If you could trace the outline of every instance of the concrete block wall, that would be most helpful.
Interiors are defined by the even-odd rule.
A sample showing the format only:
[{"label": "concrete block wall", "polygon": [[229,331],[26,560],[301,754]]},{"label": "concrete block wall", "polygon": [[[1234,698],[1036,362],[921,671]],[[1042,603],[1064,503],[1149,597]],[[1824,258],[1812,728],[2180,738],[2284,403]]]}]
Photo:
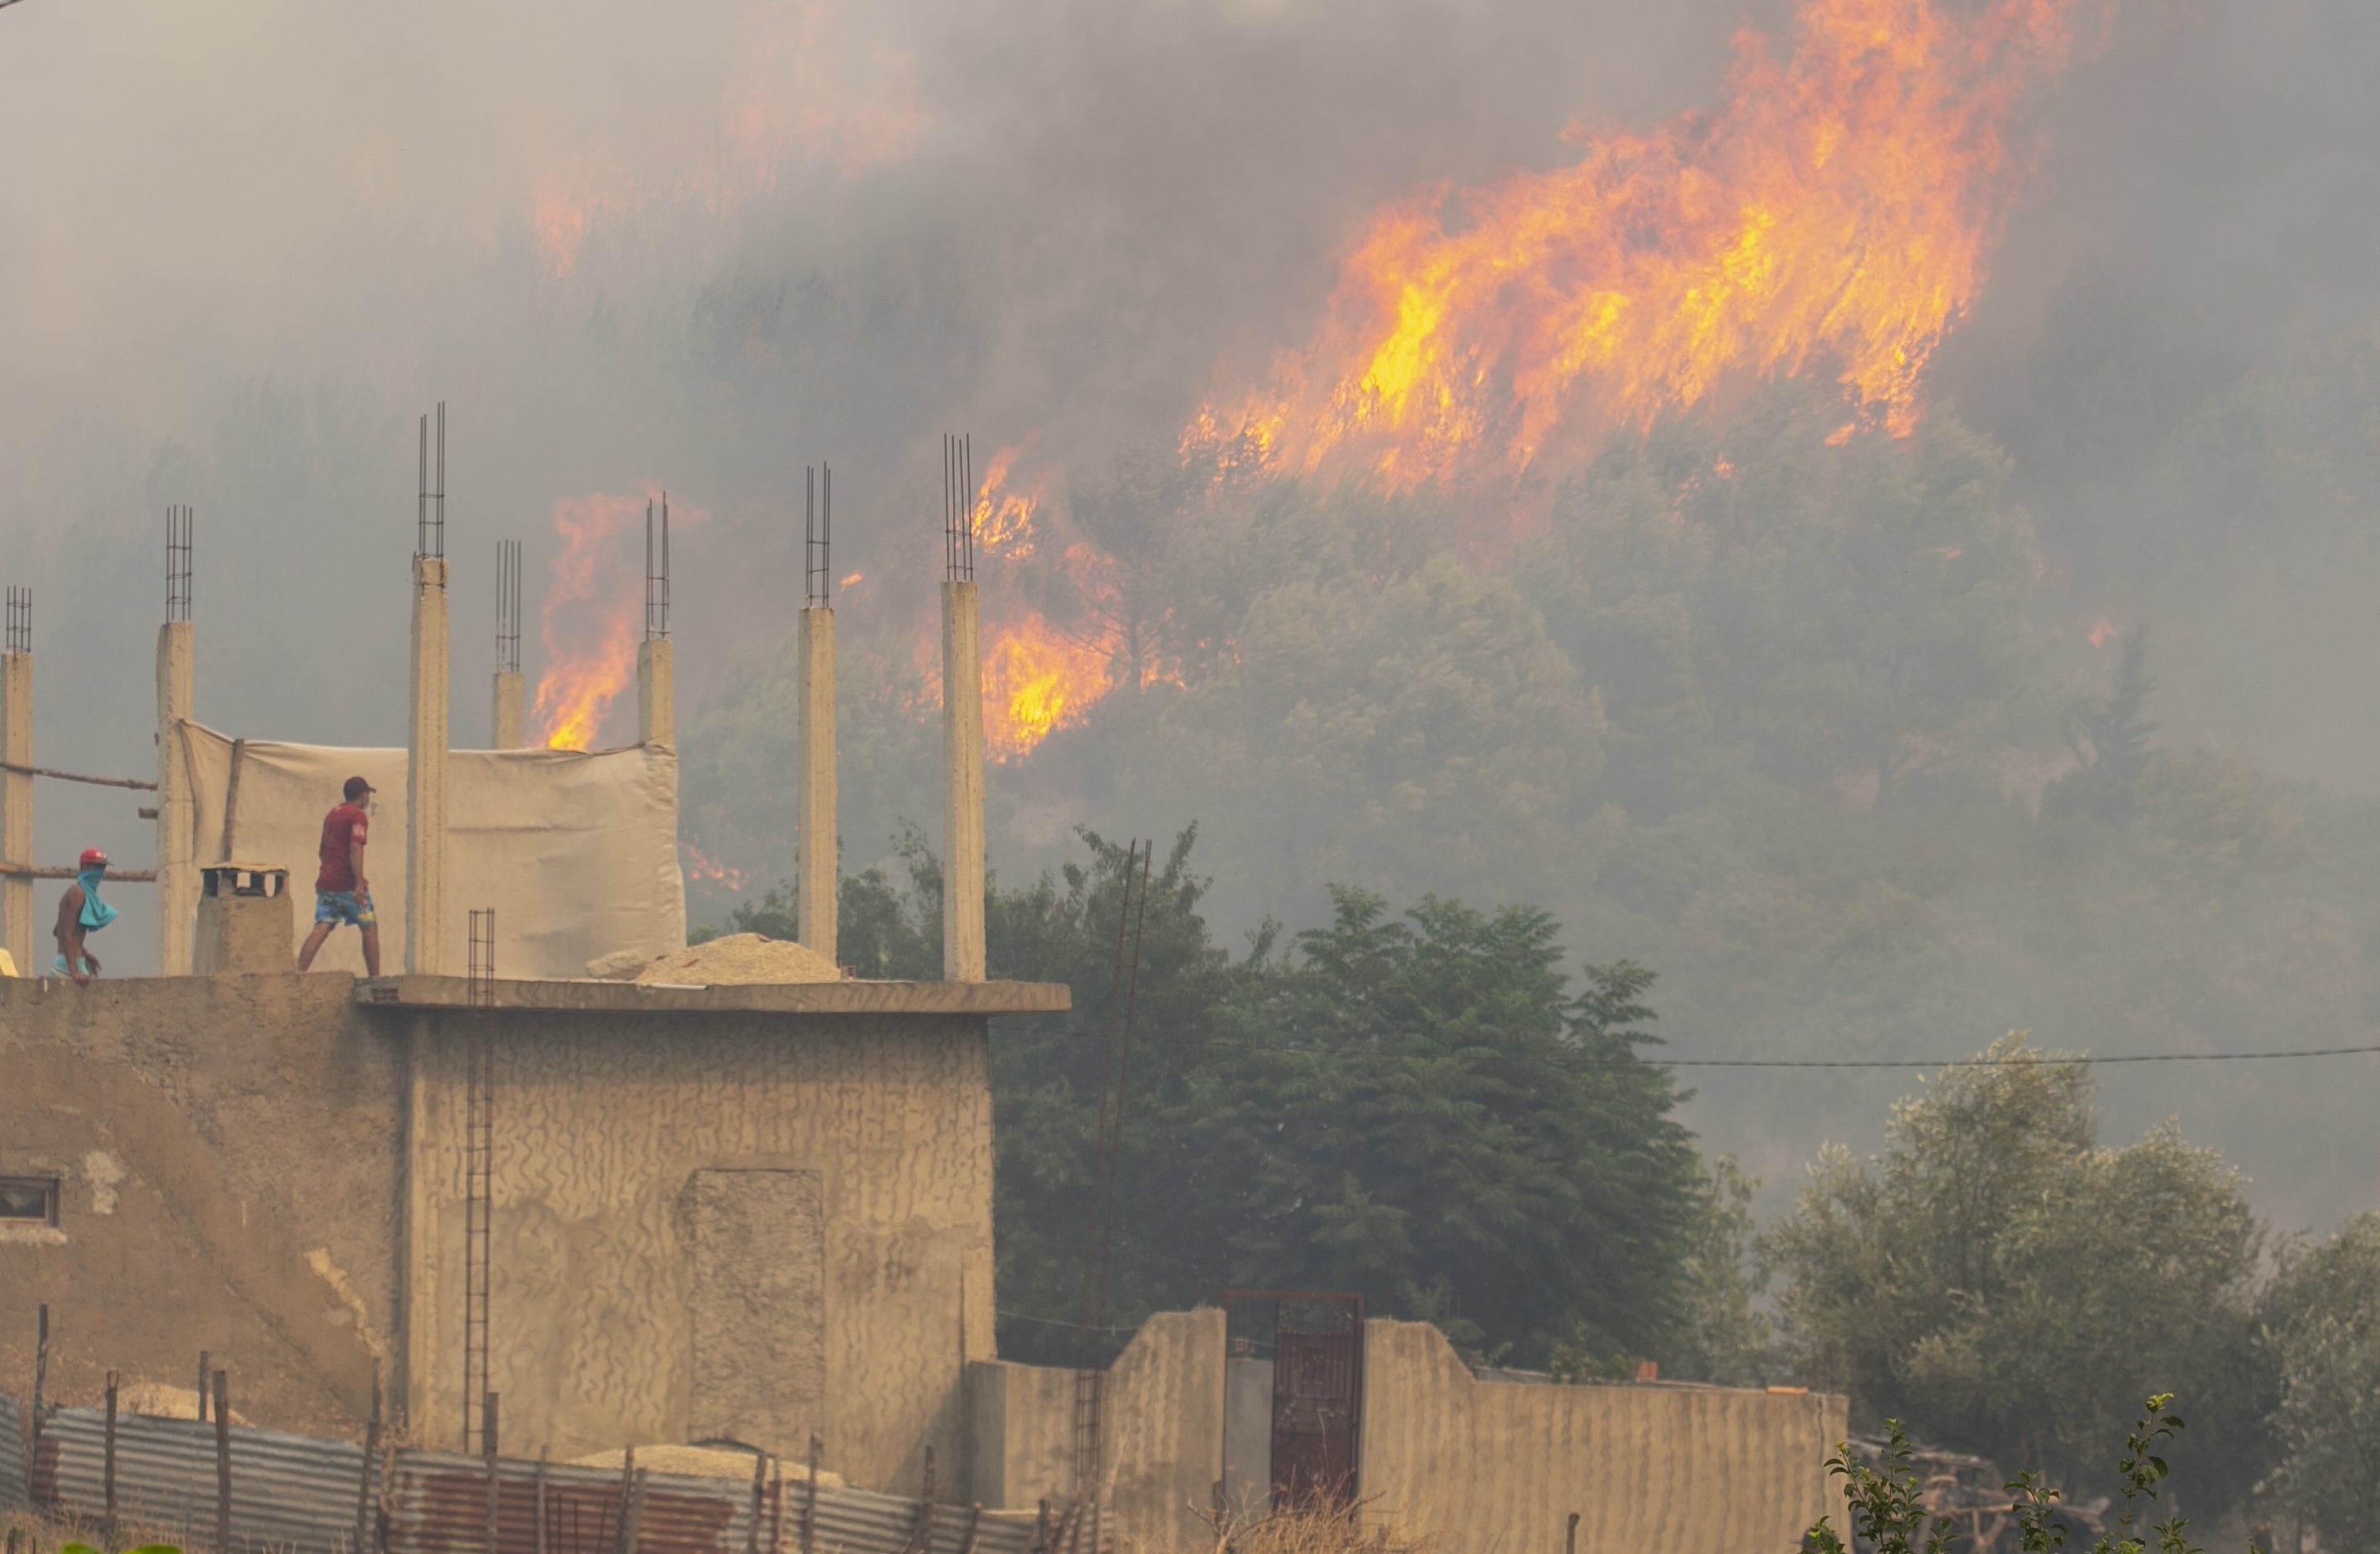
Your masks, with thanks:
[{"label": "concrete block wall", "polygon": [[403,1044],[355,1006],[348,977],[279,975],[58,982],[0,980],[0,1174],[58,1177],[63,1190],[59,1227],[0,1227],[0,1361],[27,1377],[35,1305],[52,1306],[51,1398],[93,1402],[108,1367],[140,1379],[192,1388],[200,1348],[229,1372],[237,1413],[286,1428],[341,1434],[358,1431],[368,1412],[373,1358],[391,1354],[398,1276],[395,1183],[405,1085]]},{"label": "concrete block wall", "polygon": [[[1222,1471],[1224,1419],[1224,1315],[1219,1307],[1152,1315],[1109,1370],[1103,1402],[1102,1483],[1107,1503],[1105,1535],[1122,1547],[1203,1547],[1213,1536],[1203,1517]],[[1032,1510],[1043,1497],[1061,1506],[1073,1496],[1075,1371],[1001,1362],[969,1366],[973,1496],[989,1509]]]},{"label": "concrete block wall", "polygon": [[420,1012],[408,1141],[408,1392],[423,1440],[451,1444],[461,1427],[465,1034],[472,1019],[497,1018],[490,1385],[502,1394],[507,1449],[568,1457],[622,1445],[730,1437],[799,1462],[813,1430],[823,1441],[825,1467],[870,1488],[916,1493],[930,1445],[947,1485],[966,1455],[964,1378],[968,1362],[993,1356],[991,1147],[988,1039],[982,1018],[698,1013],[613,1014]]},{"label": "concrete block wall", "polygon": [[1846,1400],[1839,1395],[1782,1395],[1745,1390],[1527,1385],[1476,1380],[1435,1327],[1376,1319],[1366,1324],[1360,1479],[1366,1516],[1452,1554],[1469,1550],[1560,1549],[1569,1513],[1579,1513],[1578,1554],[1730,1554],[1796,1548],[1803,1531],[1824,1514],[1845,1528],[1840,1484],[1825,1475],[1823,1459],[1848,1432]]}]

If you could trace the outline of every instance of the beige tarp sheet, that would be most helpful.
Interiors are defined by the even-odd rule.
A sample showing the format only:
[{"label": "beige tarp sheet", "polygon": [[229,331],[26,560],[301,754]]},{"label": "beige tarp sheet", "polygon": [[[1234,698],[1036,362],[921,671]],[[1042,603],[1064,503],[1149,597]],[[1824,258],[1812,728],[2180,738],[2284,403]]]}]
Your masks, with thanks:
[{"label": "beige tarp sheet", "polygon": [[[623,949],[655,956],[685,945],[684,884],[677,854],[677,774],[674,752],[661,746],[599,751],[449,751],[445,970],[459,977],[467,968],[468,911],[492,907],[495,913],[497,977],[531,978],[583,977],[589,959]],[[367,868],[381,929],[384,973],[405,968],[407,877],[407,752],[247,740],[240,744],[236,806],[225,857],[225,800],[232,786],[234,740],[209,728],[185,722],[179,729],[195,802],[194,860],[200,866],[227,861],[288,869],[298,941],[310,929],[322,823],[349,775],[362,774],[377,789]],[[334,931],[317,966],[361,972],[359,934]]]}]

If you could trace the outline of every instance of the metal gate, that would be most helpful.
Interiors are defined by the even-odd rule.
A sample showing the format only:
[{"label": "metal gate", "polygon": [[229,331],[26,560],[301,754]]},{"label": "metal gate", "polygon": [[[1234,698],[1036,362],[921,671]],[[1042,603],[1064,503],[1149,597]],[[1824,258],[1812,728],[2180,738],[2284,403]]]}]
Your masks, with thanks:
[{"label": "metal gate", "polygon": [[1228,1293],[1227,1305],[1268,1300],[1273,1305],[1270,1468],[1272,1505],[1277,1511],[1329,1503],[1351,1507],[1356,1499],[1362,1400],[1364,1297],[1356,1293],[1248,1291]]}]

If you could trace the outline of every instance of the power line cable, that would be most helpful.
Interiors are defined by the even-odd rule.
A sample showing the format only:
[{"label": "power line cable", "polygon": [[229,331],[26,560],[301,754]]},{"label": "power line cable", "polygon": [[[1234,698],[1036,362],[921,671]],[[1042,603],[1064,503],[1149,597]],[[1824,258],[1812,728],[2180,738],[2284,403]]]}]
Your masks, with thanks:
[{"label": "power line cable", "polygon": [[1617,1064],[1636,1061],[1647,1066],[1820,1069],[1931,1069],[2011,1066],[2046,1062],[2072,1062],[2098,1065],[2124,1063],[2265,1061],[2380,1054],[2380,1044],[2333,1048],[2241,1052],[2115,1054],[2103,1056],[2044,1051],[2027,1057],[1937,1060],[1820,1060],[1592,1058],[1588,1062]]},{"label": "power line cable", "polygon": [[[2380,1043],[2330,1048],[2199,1053],[2175,1052],[2097,1055],[2039,1050],[2023,1056],[2002,1058],[1813,1060],[1770,1059],[1669,1058],[1633,1053],[1625,1056],[1579,1056],[1577,1062],[1597,1065],[1683,1068],[1836,1069],[1841,1070],[1940,1069],[2015,1066],[2042,1062],[2071,1062],[2092,1065],[2169,1062],[2260,1062],[2380,1054]],[[1190,1039],[1143,1040],[1141,1045],[1160,1047],[1208,1046],[1289,1053],[1307,1049],[1218,1038],[1197,1038]]]}]

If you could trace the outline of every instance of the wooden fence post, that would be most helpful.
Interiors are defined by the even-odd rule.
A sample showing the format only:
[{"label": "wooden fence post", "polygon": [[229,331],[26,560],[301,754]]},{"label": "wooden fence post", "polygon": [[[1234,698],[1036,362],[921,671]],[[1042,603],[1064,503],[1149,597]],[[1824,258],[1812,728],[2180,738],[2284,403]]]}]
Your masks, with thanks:
[{"label": "wooden fence post", "polygon": [[937,1489],[936,1455],[933,1447],[927,1446],[924,1455],[923,1493],[908,1547],[908,1554],[929,1554],[936,1513],[935,1499]]},{"label": "wooden fence post", "polygon": [[382,1389],[381,1362],[376,1357],[373,1363],[370,1414],[358,1483],[354,1547],[357,1554],[371,1554],[371,1490],[382,1422]]},{"label": "wooden fence post", "polygon": [[37,1336],[34,1379],[32,1396],[32,1448],[37,1456],[42,1434],[44,1396],[49,1339],[49,1307],[45,1303],[37,1306]]},{"label": "wooden fence post", "polygon": [[640,1534],[641,1515],[648,1477],[647,1471],[639,1469],[636,1473],[631,1483],[625,1530],[625,1554],[638,1554]]},{"label": "wooden fence post", "polygon": [[217,1495],[215,1537],[215,1554],[228,1554],[231,1537],[232,1486],[230,1451],[230,1410],[228,1402],[227,1372],[219,1369],[212,1372],[212,1382],[216,1443]]},{"label": "wooden fence post", "polygon": [[747,1554],[759,1554],[760,1534],[764,1499],[768,1458],[765,1452],[756,1451],[750,1491],[750,1522],[747,1529]]},{"label": "wooden fence post", "polygon": [[196,1418],[200,1423],[206,1422],[209,1417],[209,1402],[208,1395],[211,1356],[208,1351],[202,1349],[199,1354],[198,1373],[197,1405]]},{"label": "wooden fence post", "polygon": [[771,1520],[768,1548],[769,1554],[781,1554],[784,1503],[783,1458],[779,1456],[772,1460],[770,1516]]},{"label": "wooden fence post", "polygon": [[635,1478],[634,1446],[630,1445],[624,1450],[623,1473],[620,1490],[619,1516],[614,1527],[615,1554],[630,1554],[633,1536],[631,1523],[633,1509],[633,1492]]},{"label": "wooden fence post", "polygon": [[500,1470],[499,1465],[499,1394],[490,1390],[483,1394],[481,1426],[482,1447],[486,1478],[485,1536],[486,1554],[499,1554]]},{"label": "wooden fence post", "polygon": [[1581,1519],[1580,1513],[1572,1512],[1569,1514],[1565,1537],[1565,1554],[1576,1554],[1577,1529]]},{"label": "wooden fence post", "polygon": [[814,1434],[809,1437],[808,1465],[808,1479],[806,1487],[799,1535],[799,1554],[815,1554],[816,1519],[817,1503],[820,1490],[819,1476],[820,1467],[821,1447],[818,1437]]},{"label": "wooden fence post", "polygon": [[118,1370],[111,1369],[105,1374],[103,1457],[104,1546],[111,1551],[117,1547],[116,1441],[120,1377]]},{"label": "wooden fence post", "polygon": [[533,1479],[534,1496],[533,1554],[548,1554],[549,1543],[548,1530],[547,1481],[548,1450],[541,1447]]}]

